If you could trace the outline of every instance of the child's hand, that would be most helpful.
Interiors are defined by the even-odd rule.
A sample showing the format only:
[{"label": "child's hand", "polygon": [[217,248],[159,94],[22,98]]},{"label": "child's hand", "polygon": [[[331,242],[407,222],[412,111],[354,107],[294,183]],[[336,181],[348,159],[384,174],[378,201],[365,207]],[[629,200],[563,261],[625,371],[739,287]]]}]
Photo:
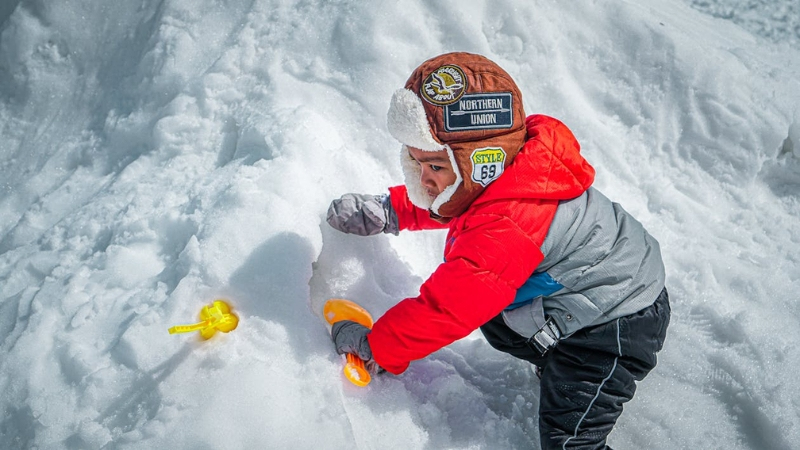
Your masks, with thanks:
[{"label": "child's hand", "polygon": [[384,371],[373,359],[371,349],[367,337],[370,329],[356,322],[348,320],[345,320],[336,322],[332,325],[331,334],[337,353],[340,354],[350,353],[355,355],[365,362],[365,367],[370,373],[374,374]]},{"label": "child's hand", "polygon": [[381,195],[345,194],[339,199],[332,201],[327,214],[327,221],[334,228],[345,233],[366,236],[375,235],[381,233],[391,233],[397,235],[399,231],[397,220],[397,216],[392,207],[390,199],[388,194]]}]

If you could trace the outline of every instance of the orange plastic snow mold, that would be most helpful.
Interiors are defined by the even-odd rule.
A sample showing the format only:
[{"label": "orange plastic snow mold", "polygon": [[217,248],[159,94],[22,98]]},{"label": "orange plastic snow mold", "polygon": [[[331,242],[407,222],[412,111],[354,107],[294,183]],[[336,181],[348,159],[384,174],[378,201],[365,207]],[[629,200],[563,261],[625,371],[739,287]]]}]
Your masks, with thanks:
[{"label": "orange plastic snow mold", "polygon": [[[373,320],[370,314],[362,307],[354,302],[344,299],[329,299],[324,306],[323,313],[327,322],[332,325],[336,322],[343,320],[351,320],[371,329],[373,325]],[[347,360],[343,371],[347,379],[355,385],[361,387],[368,385],[371,380],[371,376],[364,366],[364,361],[354,354],[346,354]]]},{"label": "orange plastic snow mold", "polygon": [[226,333],[231,331],[237,327],[239,319],[236,315],[231,312],[232,308],[229,304],[222,300],[215,300],[212,304],[204,306],[201,310],[199,315],[201,322],[188,325],[178,325],[172,327],[168,330],[170,334],[185,333],[196,331],[200,331],[201,339],[209,339],[218,331]]}]

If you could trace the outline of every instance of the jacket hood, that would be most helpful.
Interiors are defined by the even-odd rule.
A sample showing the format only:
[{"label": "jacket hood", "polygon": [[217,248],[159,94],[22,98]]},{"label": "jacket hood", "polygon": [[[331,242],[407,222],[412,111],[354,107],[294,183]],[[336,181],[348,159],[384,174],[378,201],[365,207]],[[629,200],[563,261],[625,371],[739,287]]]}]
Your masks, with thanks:
[{"label": "jacket hood", "polygon": [[519,199],[523,198],[557,200],[567,200],[579,196],[591,186],[594,180],[595,170],[580,154],[580,145],[568,127],[556,119],[542,115],[531,115],[525,121],[528,135],[528,139],[512,163],[498,179],[493,183],[475,200],[474,204],[509,198]]}]

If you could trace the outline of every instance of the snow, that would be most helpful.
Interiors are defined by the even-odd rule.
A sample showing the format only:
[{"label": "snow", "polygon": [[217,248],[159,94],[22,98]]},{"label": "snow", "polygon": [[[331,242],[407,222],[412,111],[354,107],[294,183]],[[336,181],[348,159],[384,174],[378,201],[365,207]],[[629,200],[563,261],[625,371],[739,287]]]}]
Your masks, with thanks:
[{"label": "snow", "polygon": [[[332,231],[323,220],[330,200],[346,192],[379,193],[402,181],[397,144],[385,128],[390,97],[420,62],[441,52],[461,50],[485,54],[510,72],[522,88],[527,112],[553,115],[571,127],[598,173],[596,186],[636,216],[661,243],[674,313],[658,368],[642,383],[611,436],[610,445],[623,449],[787,449],[800,443],[800,389],[794,381],[800,362],[800,64],[796,6],[791,2],[698,1],[488,2],[409,1],[362,8],[351,2],[272,0],[142,0],[138,2],[10,1],[0,6],[0,413],[0,447],[29,449],[454,448],[463,449],[537,448],[538,383],[528,364],[491,349],[478,332],[412,365],[402,376],[379,376],[366,389],[349,385],[342,374],[342,357],[335,355],[320,311],[327,297],[357,300],[378,317],[401,298],[412,295],[441,259],[442,232],[361,238]],[[217,298],[227,299],[241,319],[237,329],[201,342],[196,334],[168,335],[169,326],[194,322],[200,309]]]}]

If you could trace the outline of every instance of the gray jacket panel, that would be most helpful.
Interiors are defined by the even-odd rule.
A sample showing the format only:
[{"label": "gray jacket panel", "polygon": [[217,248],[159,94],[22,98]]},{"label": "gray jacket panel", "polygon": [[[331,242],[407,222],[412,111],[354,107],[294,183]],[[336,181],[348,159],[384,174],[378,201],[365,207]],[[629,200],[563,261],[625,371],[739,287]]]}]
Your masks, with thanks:
[{"label": "gray jacket panel", "polygon": [[[583,328],[601,324],[639,311],[653,303],[664,287],[665,271],[658,242],[629,214],[619,204],[614,203],[593,187],[577,198],[561,202],[541,249],[545,257],[535,273],[546,272],[564,288],[542,299],[540,308],[555,321],[565,337]],[[514,326],[513,322],[521,323],[523,317],[534,319],[537,314],[537,301],[512,311],[506,321],[518,333],[529,336],[531,326]]]}]

